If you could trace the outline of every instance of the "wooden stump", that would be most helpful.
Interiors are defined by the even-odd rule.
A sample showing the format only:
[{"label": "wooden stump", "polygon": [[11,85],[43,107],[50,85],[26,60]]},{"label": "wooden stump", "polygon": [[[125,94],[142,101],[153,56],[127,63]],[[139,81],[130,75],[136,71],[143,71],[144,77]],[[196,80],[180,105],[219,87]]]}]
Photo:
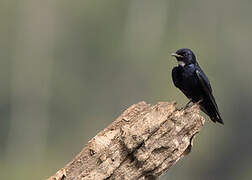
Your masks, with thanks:
[{"label": "wooden stump", "polygon": [[192,140],[195,134],[199,132],[205,121],[203,117],[199,115],[199,108],[196,104],[189,108],[178,110],[175,106],[175,102],[170,103],[166,102],[160,102],[153,106],[143,101],[133,105],[123,112],[115,121],[89,141],[82,151],[69,163],[47,180],[80,180],[123,179],[154,179],[162,174],[181,158],[190,152],[192,145]]}]

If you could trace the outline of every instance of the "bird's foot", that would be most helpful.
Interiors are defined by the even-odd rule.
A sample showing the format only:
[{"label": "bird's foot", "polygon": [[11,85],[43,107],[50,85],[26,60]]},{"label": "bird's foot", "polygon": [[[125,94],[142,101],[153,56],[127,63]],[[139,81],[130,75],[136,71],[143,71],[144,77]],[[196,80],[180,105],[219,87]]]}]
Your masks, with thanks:
[{"label": "bird's foot", "polygon": [[201,102],[203,102],[203,99],[200,99],[199,101],[194,104],[200,105]]},{"label": "bird's foot", "polygon": [[191,99],[185,106],[179,109],[180,110],[185,110],[190,107],[194,105],[194,104]]}]

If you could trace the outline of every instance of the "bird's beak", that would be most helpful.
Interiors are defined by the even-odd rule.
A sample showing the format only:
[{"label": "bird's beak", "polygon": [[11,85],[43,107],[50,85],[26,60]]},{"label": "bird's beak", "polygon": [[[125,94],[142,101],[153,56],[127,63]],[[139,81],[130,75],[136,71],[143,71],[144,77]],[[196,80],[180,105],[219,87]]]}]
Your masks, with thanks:
[{"label": "bird's beak", "polygon": [[182,58],[184,56],[174,53],[173,53],[170,55],[178,58]]}]

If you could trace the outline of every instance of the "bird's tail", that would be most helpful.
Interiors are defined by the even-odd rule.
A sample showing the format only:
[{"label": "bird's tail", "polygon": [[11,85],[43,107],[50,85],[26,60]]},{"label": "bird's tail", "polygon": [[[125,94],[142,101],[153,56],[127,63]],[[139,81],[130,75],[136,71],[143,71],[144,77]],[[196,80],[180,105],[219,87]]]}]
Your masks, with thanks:
[{"label": "bird's tail", "polygon": [[[205,101],[201,103],[200,104],[200,108],[203,112],[207,114],[213,122],[218,122],[222,124],[224,124],[223,120],[221,116],[216,103],[212,101]],[[209,103],[206,103],[207,102]]]},{"label": "bird's tail", "polygon": [[224,124],[223,120],[220,115],[220,114],[217,113],[215,116],[210,116],[211,120],[215,122],[220,122],[218,123]]}]

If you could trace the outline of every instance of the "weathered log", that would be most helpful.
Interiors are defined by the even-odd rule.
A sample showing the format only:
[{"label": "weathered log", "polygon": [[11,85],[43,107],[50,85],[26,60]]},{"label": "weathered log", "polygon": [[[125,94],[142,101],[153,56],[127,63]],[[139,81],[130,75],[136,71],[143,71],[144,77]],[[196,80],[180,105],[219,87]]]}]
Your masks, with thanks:
[{"label": "weathered log", "polygon": [[181,158],[190,152],[192,145],[192,138],[199,132],[205,121],[203,117],[199,115],[199,109],[196,104],[191,107],[186,109],[176,109],[175,102],[170,103],[166,102],[160,102],[153,106],[144,102],[140,102],[130,107],[111,124],[91,139],[83,149],[73,160],[47,180],[82,180],[121,179],[154,179],[162,174]]}]

